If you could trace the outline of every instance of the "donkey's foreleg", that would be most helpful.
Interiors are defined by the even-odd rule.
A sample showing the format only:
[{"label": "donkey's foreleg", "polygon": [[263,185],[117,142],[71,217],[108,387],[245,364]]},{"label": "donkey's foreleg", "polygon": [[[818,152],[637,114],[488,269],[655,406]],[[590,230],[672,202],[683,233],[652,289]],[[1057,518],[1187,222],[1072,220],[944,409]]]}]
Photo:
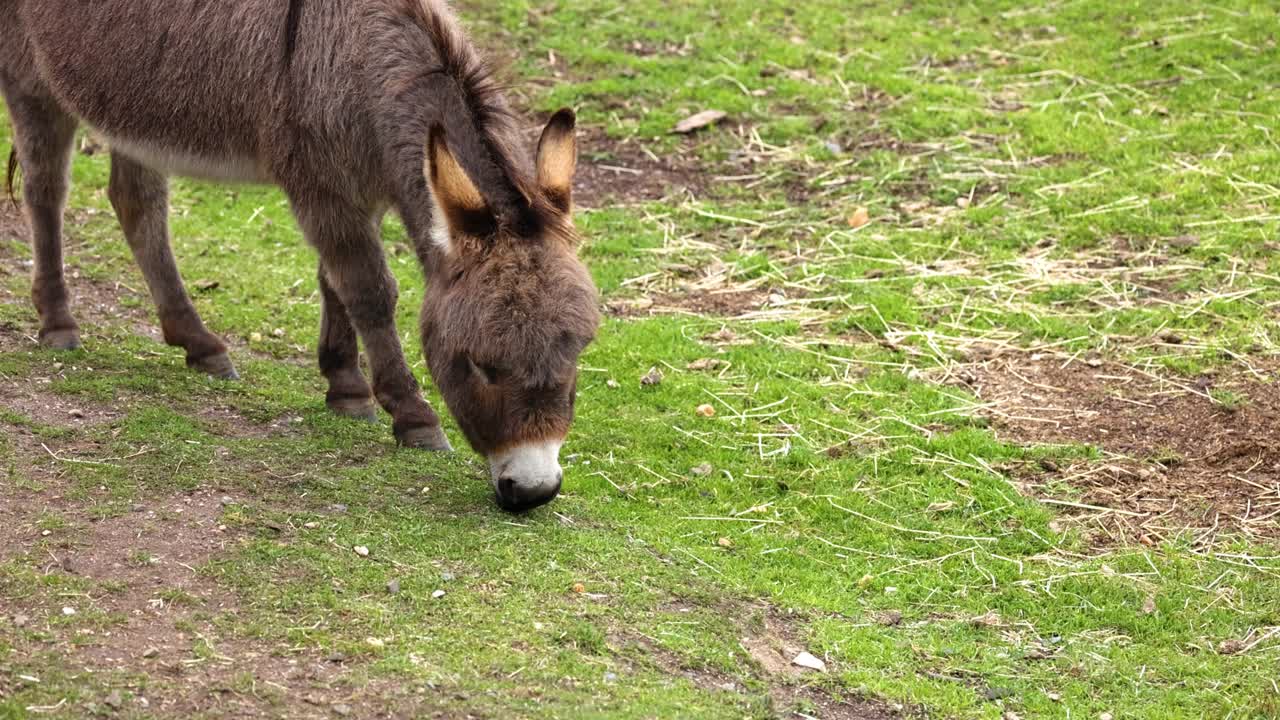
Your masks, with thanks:
[{"label": "donkey's foreleg", "polygon": [[305,236],[320,254],[322,274],[362,340],[369,360],[375,398],[392,417],[394,434],[401,445],[446,451],[450,447],[441,427],[439,417],[423,398],[417,383],[405,360],[394,322],[397,288],[383,254],[373,214],[356,209],[338,198],[308,198],[305,203],[295,198],[294,207]]},{"label": "donkey's foreleg", "polygon": [[345,307],[327,279],[322,266],[318,274],[322,303],[318,356],[319,368],[330,384],[325,398],[327,406],[337,414],[364,420],[376,421],[377,417],[371,389],[359,367],[358,341],[356,331],[352,326]]},{"label": "donkey's foreleg", "polygon": [[78,328],[69,311],[67,290],[63,273],[62,238],[63,214],[68,188],[68,172],[73,138],[77,123],[49,98],[22,94],[16,89],[8,89],[6,97],[16,135],[15,145],[23,177],[23,197],[29,221],[33,256],[32,299],[40,318],[39,340],[42,345],[56,349],[72,349],[80,346]]},{"label": "donkey's foreleg", "polygon": [[221,379],[234,379],[238,376],[228,356],[225,344],[205,327],[198,315],[182,282],[170,246],[167,221],[168,207],[168,185],[166,177],[113,150],[108,194],[135,259],[144,275],[157,309],[166,343],[185,348],[187,365]]}]

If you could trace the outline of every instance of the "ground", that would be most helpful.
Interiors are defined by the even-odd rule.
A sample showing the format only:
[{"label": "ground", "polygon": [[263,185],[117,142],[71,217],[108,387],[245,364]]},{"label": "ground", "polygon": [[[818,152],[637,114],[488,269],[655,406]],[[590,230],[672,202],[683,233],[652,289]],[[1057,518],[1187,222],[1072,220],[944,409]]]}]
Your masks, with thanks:
[{"label": "ground", "polygon": [[[577,108],[583,127],[576,216],[607,319],[581,363],[577,422],[564,451],[566,491],[553,505],[516,517],[494,507],[481,460],[465,448],[448,456],[395,448],[389,428],[331,417],[313,359],[318,315],[314,263],[276,190],[175,181],[172,219],[177,257],[207,323],[230,342],[243,381],[223,384],[187,372],[180,351],[161,344],[149,299],[104,197],[108,161],[88,142],[75,160],[66,256],[85,349],[57,354],[36,347],[25,226],[13,207],[0,220],[0,717],[878,718],[1265,718],[1280,714],[1274,668],[1280,644],[1280,464],[1275,330],[1280,283],[1277,9],[1257,2],[808,2],[501,1],[460,5],[474,38],[497,59],[531,130],[562,104]],[[385,226],[407,351],[435,403],[413,327],[423,281],[395,220]],[[682,120],[709,109],[725,117],[686,135],[670,132]]]}]

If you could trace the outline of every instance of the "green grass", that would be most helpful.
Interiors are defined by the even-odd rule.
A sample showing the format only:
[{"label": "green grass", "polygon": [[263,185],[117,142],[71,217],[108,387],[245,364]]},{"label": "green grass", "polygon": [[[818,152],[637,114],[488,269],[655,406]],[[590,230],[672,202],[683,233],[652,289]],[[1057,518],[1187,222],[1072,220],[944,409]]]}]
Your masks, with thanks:
[{"label": "green grass", "polygon": [[[1280,262],[1274,252],[1280,157],[1271,127],[1280,110],[1275,8],[1256,2],[939,3],[837,2],[537,3],[502,0],[466,15],[486,44],[519,53],[510,70],[524,102],[541,111],[568,104],[609,137],[696,159],[709,175],[768,175],[760,185],[718,181],[696,201],[615,204],[579,213],[586,258],[608,302],[681,287],[697,278],[678,268],[722,265],[725,280],[820,300],[758,323],[729,323],[745,344],[716,345],[721,319],[682,315],[608,320],[582,361],[578,420],[566,448],[566,494],[551,507],[517,518],[495,509],[480,460],[467,450],[443,457],[394,448],[389,430],[330,417],[311,357],[319,318],[314,263],[277,190],[174,182],[173,240],[185,277],[219,282],[194,298],[208,325],[233,340],[243,383],[219,384],[186,372],[180,352],[138,335],[128,321],[85,323],[86,350],[64,356],[28,349],[0,354],[4,378],[52,377],[47,391],[122,410],[124,417],[76,434],[5,409],[0,419],[83,461],[131,457],[127,464],[68,464],[0,442],[0,481],[37,486],[54,470],[70,484],[66,496],[100,518],[194,487],[226,488],[244,502],[222,509],[229,547],[199,572],[239,597],[238,611],[211,616],[221,635],[316,656],[342,651],[368,676],[423,690],[454,712],[496,717],[772,717],[779,713],[738,639],[761,625],[760,603],[791,612],[798,639],[832,669],[807,681],[918,708],[932,717],[1211,718],[1276,716],[1275,645],[1222,654],[1219,645],[1280,624],[1277,571],[1250,568],[1239,558],[1276,552],[1232,539],[1206,550],[1183,536],[1158,547],[1093,549],[1049,507],[1019,493],[1008,468],[1044,457],[1082,457],[1086,448],[1025,448],[998,442],[958,389],[929,383],[929,371],[988,342],[1101,354],[1187,373],[1275,350],[1271,324],[1280,294]],[[0,601],[42,619],[37,628],[0,627],[0,719],[66,698],[69,715],[135,677],[86,677],[50,646],[115,621],[93,608],[91,583],[39,571],[48,558],[34,542],[0,566]],[[109,164],[98,155],[75,160],[69,258],[84,276],[119,286],[124,306],[152,310],[103,195]],[[423,286],[401,229],[390,220],[386,232],[411,364],[429,387],[413,327]],[[678,118],[707,107],[729,112],[729,124],[684,141],[666,133]],[[25,277],[0,276],[15,299],[0,306],[0,320],[32,331]],[[701,686],[670,670],[675,665],[736,677],[743,693]],[[199,412],[212,403],[262,432],[244,433]],[[88,594],[76,617],[57,615],[66,592]],[[38,527],[70,533],[71,518],[46,513]],[[868,207],[873,222],[856,230],[845,221],[856,207]],[[708,356],[727,362],[723,372],[684,369]],[[656,365],[666,372],[661,385],[642,387],[638,379]],[[1236,409],[1250,400],[1226,391],[1214,400]],[[198,608],[198,600],[171,588],[167,601]],[[736,126],[754,130],[762,144],[746,145]],[[903,613],[900,625],[877,622],[886,610]],[[192,635],[192,657],[211,651]]]}]

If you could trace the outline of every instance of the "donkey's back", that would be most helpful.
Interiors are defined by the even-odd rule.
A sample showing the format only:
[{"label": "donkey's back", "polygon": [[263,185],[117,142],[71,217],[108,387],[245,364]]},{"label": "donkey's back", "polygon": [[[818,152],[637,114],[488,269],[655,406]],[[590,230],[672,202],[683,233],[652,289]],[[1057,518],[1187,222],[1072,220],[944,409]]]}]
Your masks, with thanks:
[{"label": "donkey's back", "polygon": [[[223,180],[282,182],[309,140],[329,142],[331,154],[351,143],[335,143],[334,132],[359,133],[360,114],[352,94],[359,91],[359,72],[349,66],[361,27],[356,3],[321,0],[304,3],[275,0],[98,0],[86,3],[4,0],[5,34],[0,64],[5,80],[32,95],[44,95],[66,113],[93,127],[122,152],[161,172]],[[323,153],[311,152],[311,160],[323,159]],[[354,153],[337,152],[340,162]]]}]

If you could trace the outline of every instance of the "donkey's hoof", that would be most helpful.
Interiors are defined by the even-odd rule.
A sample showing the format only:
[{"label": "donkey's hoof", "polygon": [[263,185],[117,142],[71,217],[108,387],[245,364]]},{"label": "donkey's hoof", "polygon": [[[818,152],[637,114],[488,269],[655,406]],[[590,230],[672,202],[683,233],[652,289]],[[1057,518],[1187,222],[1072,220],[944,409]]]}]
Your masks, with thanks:
[{"label": "donkey's hoof", "polygon": [[198,358],[187,358],[187,367],[203,372],[216,379],[227,380],[238,380],[239,376],[227,353],[218,353]]},{"label": "donkey's hoof", "polygon": [[334,413],[341,416],[373,423],[378,422],[377,409],[371,399],[366,397],[340,397],[327,400],[326,405]]},{"label": "donkey's hoof", "polygon": [[39,342],[42,347],[55,350],[74,350],[82,347],[77,329],[59,329],[40,332]]},{"label": "donkey's hoof", "polygon": [[453,449],[439,425],[433,426],[417,426],[396,432],[397,443],[406,447],[436,451],[449,451]]}]

